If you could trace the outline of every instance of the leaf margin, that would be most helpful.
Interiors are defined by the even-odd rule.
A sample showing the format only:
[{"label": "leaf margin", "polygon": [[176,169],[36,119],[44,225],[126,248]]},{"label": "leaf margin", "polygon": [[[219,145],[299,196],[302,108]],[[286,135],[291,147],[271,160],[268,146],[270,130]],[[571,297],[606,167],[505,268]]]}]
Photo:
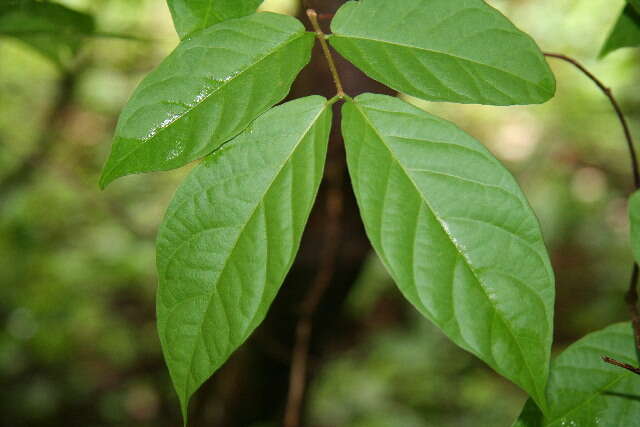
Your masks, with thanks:
[{"label": "leaf margin", "polygon": [[232,9],[229,2],[225,2],[222,6],[215,7],[214,3],[220,0],[208,0],[208,5],[205,13],[201,14],[199,10],[195,10],[191,0],[166,0],[175,28],[178,35],[181,40],[189,37],[196,32],[230,19],[238,18],[249,15],[257,10],[264,0],[236,0],[236,5],[244,1],[237,9]]},{"label": "leaf margin", "polygon": [[[288,104],[298,103],[313,99],[322,101],[322,107],[303,135],[301,135],[290,154],[282,164],[280,168],[268,185],[256,208],[263,203],[265,198],[284,167],[292,158],[296,151],[309,135],[313,128],[320,125],[325,126],[324,132],[328,139],[331,123],[332,113],[331,106],[336,102],[336,98],[328,100],[317,95],[301,98],[276,106],[260,117],[248,128],[239,135],[205,158],[201,164],[193,170],[181,185],[181,187],[189,185],[191,177],[198,173],[198,168],[207,167],[207,163],[224,156],[226,152],[238,144],[247,143],[248,135],[253,134],[254,125],[262,126],[261,122],[265,122],[273,116],[274,110],[286,108]],[[163,353],[171,374],[172,380],[180,401],[181,411],[186,426],[188,418],[188,405],[191,398],[202,384],[196,386],[193,392],[189,393],[187,384],[181,394],[167,357],[167,348],[163,331],[165,324],[161,319],[161,299],[163,270],[165,265],[161,259],[163,255],[159,247],[157,251],[157,265],[160,281],[158,288],[156,302],[158,317],[157,325],[162,345]],[[320,182],[322,178],[327,149],[327,141],[324,141],[323,153],[318,159],[321,163],[321,167],[317,176],[310,205],[306,215],[307,220],[317,195]],[[164,225],[170,221],[172,217],[180,211],[175,204],[178,199],[179,188],[165,215],[161,228],[158,234],[158,246],[162,240]],[[283,273],[282,279],[276,288],[281,288],[282,283],[294,260],[301,241],[302,231],[298,238],[292,257]],[[254,326],[249,325],[245,336],[235,350],[242,345],[261,321],[256,322]],[[233,352],[232,350],[225,359],[220,361],[209,376],[210,377],[219,369]],[[236,245],[242,238],[243,231],[237,235]],[[253,214],[248,217],[246,225],[252,220]],[[272,302],[267,303],[267,309]],[[223,275],[222,271],[217,280]],[[229,256],[233,255],[232,249]],[[202,321],[206,322],[204,316]]]},{"label": "leaf margin", "polygon": [[[554,386],[553,378],[556,374],[555,365],[566,362],[563,359],[569,359],[573,352],[578,352],[583,345],[585,349],[596,349],[594,341],[611,333],[625,335],[628,342],[631,356],[620,354],[613,355],[622,361],[633,362],[637,357],[634,347],[633,329],[630,322],[621,322],[609,325],[602,329],[591,332],[568,346],[551,364],[550,377],[546,392],[548,394],[553,391],[548,389]],[[525,403],[519,416],[513,423],[512,427],[544,427],[548,426],[561,427],[566,425],[565,416],[585,404],[583,401],[580,406],[571,408],[568,412],[554,415],[553,419],[547,420],[540,410],[529,398]],[[607,364],[603,361],[599,360],[601,371],[612,373],[616,378],[604,387],[593,391],[585,403],[587,403],[627,378],[637,378],[637,376],[621,368]],[[600,352],[612,355],[611,349],[607,348]],[[570,391],[559,389],[558,393],[564,395]],[[550,407],[546,414],[551,414],[554,407]],[[554,401],[548,395],[548,402]],[[602,353],[600,357],[606,355]]]},{"label": "leaf margin", "polygon": [[[358,178],[355,176],[349,161],[349,149],[350,145],[347,139],[347,133],[344,126],[348,115],[344,108],[348,108],[350,102],[356,109],[361,110],[358,106],[358,100],[364,97],[382,97],[392,99],[398,102],[402,102],[421,114],[429,116],[441,121],[446,122],[457,128],[455,124],[442,119],[436,116],[433,116],[399,99],[382,95],[366,93],[354,99],[349,98],[343,107],[343,134],[345,137],[345,145],[347,148],[347,155],[350,173],[354,190],[357,196],[359,191],[357,187],[358,185]],[[372,232],[367,225],[365,220],[365,228],[370,241],[378,254],[381,261],[389,272],[394,281],[400,289],[409,302],[417,308],[424,316],[428,318],[441,329],[444,327],[438,323],[435,318],[431,317],[428,313],[424,311],[418,306],[416,302],[412,301],[398,281],[394,272],[384,254],[379,251],[372,236]],[[553,329],[553,301],[545,307],[547,321],[548,323],[548,334],[546,342],[547,350],[546,364],[543,370],[548,374],[550,355],[551,340],[552,340],[551,332]],[[542,406],[546,406],[546,403],[544,393],[544,389],[546,382],[546,377],[543,382],[536,382],[535,376],[532,371],[528,367],[533,384],[535,384],[534,389],[536,392],[536,400],[541,403]],[[456,344],[465,350],[470,352],[478,357],[486,363],[491,365],[483,355],[475,351],[471,348],[464,344],[457,342],[455,338],[449,336]],[[547,262],[545,266],[549,281],[550,287],[548,290],[553,296],[554,292],[554,287],[553,272],[549,263]],[[357,197],[361,216],[364,221],[365,215],[362,204],[360,202],[360,197]],[[502,375],[506,376],[498,367],[492,365],[492,368]],[[510,380],[517,383],[523,388],[525,387],[512,378],[507,376]],[[460,251],[460,249],[455,242],[451,241],[458,251]],[[416,184],[412,182],[412,185],[420,192]],[[530,208],[526,199],[522,196],[528,207]],[[365,112],[361,112],[362,116],[366,116]],[[469,262],[463,254],[463,256],[468,264]],[[453,237],[449,236],[452,240],[456,240]],[[434,210],[434,216],[438,216]],[[386,147],[390,152],[391,152],[390,148]],[[408,178],[411,182],[413,178]],[[471,270],[473,270],[473,268],[470,264]],[[482,280],[478,279],[481,284]],[[524,358],[525,354],[526,353],[522,353]],[[394,157],[392,153],[390,157]],[[495,158],[495,162],[499,162]],[[427,201],[426,205],[430,205]],[[442,223],[439,219],[439,221],[443,227]],[[448,235],[447,231],[444,233]],[[448,335],[450,333],[444,332]],[[423,197],[421,193],[421,198]]]},{"label": "leaf margin", "polygon": [[[157,121],[147,132],[147,136],[126,137],[122,136],[132,118],[132,110],[137,113],[141,109],[136,106],[148,85],[156,85],[156,81],[164,70],[163,66],[171,63],[173,57],[186,54],[178,49],[187,49],[185,43],[195,43],[194,38],[181,42],[176,49],[151,72],[147,75],[133,92],[121,113],[114,134],[110,153],[103,167],[98,183],[100,188],[104,189],[116,179],[135,174],[176,169],[215,151],[219,146],[241,133],[252,121],[247,121],[229,133],[221,136],[211,135],[207,145],[207,151],[198,150],[187,157],[181,155],[170,158],[173,149],[164,148],[165,158],[161,164],[146,164],[129,160],[131,155],[141,150],[149,150],[148,145],[155,144],[159,135],[175,124],[190,120],[205,104],[213,96],[230,88],[237,78],[253,71],[257,65],[275,55],[282,54],[287,46],[298,43],[303,49],[299,67],[292,69],[294,73],[288,82],[284,82],[283,91],[264,105],[253,117],[253,120],[286,97],[298,73],[309,63],[315,35],[306,31],[299,20],[288,16],[267,12],[260,12],[234,21],[263,17],[263,20],[270,19],[287,20],[296,27],[296,32],[269,52],[262,52],[258,59],[247,65],[239,72],[209,93],[205,97],[201,97],[202,91],[192,94],[195,104],[189,106],[188,110],[179,114],[173,114],[168,106],[163,112],[167,118],[161,122]],[[226,27],[219,26],[210,27],[207,31],[211,31],[215,35],[216,30],[224,31]],[[121,146],[135,144],[132,148],[127,148],[127,153],[123,155]],[[197,35],[203,37],[204,31]],[[230,22],[227,26],[235,24]],[[190,79],[184,78],[182,82]],[[156,103],[161,105],[164,101]],[[143,106],[148,109],[148,105]]]},{"label": "leaf margin", "polygon": [[[487,9],[483,12],[490,12],[502,19],[502,23],[512,27],[512,32],[517,33],[522,40],[529,43],[533,53],[538,56],[538,60],[544,74],[544,82],[538,83],[542,91],[539,98],[524,99],[519,100],[510,95],[511,101],[494,101],[478,99],[471,97],[462,97],[457,93],[453,96],[446,96],[442,95],[434,96],[428,94],[415,86],[391,82],[388,78],[381,77],[380,72],[374,70],[382,67],[359,63],[340,46],[340,40],[349,38],[356,39],[353,35],[342,35],[337,25],[341,24],[340,19],[347,21],[353,20],[357,8],[373,4],[375,0],[349,0],[341,6],[331,23],[332,34],[328,39],[332,46],[343,56],[371,78],[399,92],[429,101],[438,102],[450,102],[468,104],[501,105],[517,105],[540,104],[545,102],[554,97],[556,90],[556,84],[555,77],[539,47],[530,35],[516,27],[505,15],[482,0],[472,0],[465,3],[475,2],[477,9],[481,6]],[[418,49],[433,54],[441,54],[453,58],[456,63],[461,59],[475,63],[472,59],[462,57],[442,51],[428,48],[407,45],[406,48]],[[476,63],[496,70],[532,84],[517,73],[506,72],[491,65],[478,62]],[[477,89],[478,79],[474,77],[472,72],[464,68],[464,73],[471,77],[473,84]],[[378,38],[369,41],[402,45],[395,42]],[[372,52],[362,50],[362,57],[372,57]],[[431,73],[430,68],[424,67],[420,74]],[[493,84],[484,88],[497,89]],[[449,82],[444,88],[452,90]],[[495,93],[506,95],[501,89]],[[410,78],[402,77],[408,82]],[[549,86],[543,88],[543,83]],[[394,67],[398,70],[402,67]],[[370,40],[364,38],[360,40]],[[434,79],[439,82],[439,78]],[[526,91],[530,92],[531,88]]]}]

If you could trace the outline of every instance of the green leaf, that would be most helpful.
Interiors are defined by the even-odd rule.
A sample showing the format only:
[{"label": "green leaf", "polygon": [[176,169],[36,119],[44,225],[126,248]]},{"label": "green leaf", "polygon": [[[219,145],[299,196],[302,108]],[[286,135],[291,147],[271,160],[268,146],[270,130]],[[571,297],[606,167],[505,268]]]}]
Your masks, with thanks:
[{"label": "green leaf", "polygon": [[84,37],[94,34],[94,22],[91,16],[68,8],[59,4],[46,2],[39,2],[28,0],[5,0],[0,7],[0,35],[14,37],[24,42],[57,64],[64,65],[70,61],[77,52],[81,45]]},{"label": "green leaf", "polygon": [[627,0],[627,3],[631,5],[635,10],[638,13],[640,13],[640,0]]},{"label": "green leaf", "polygon": [[112,152],[104,168],[100,183],[103,188],[115,179],[128,174],[177,168],[210,153],[226,141],[238,134],[254,119],[286,96],[296,75],[309,61],[313,38],[295,18],[269,13],[259,13],[244,18],[228,21],[206,29],[184,41],[139,86],[122,112],[115,133]]},{"label": "green leaf", "polygon": [[555,80],[542,54],[532,39],[512,25],[503,15],[480,0],[453,1],[449,0],[363,0],[358,2],[350,1],[340,8],[331,24],[333,35],[329,40],[337,51],[371,77],[398,91],[427,100],[501,105],[541,103],[551,98],[555,91]]},{"label": "green leaf", "polygon": [[599,57],[602,58],[608,54],[618,49],[626,47],[635,47],[640,46],[640,13],[637,9],[638,5],[633,4],[628,4],[622,12],[602,48]]},{"label": "green leaf", "polygon": [[629,199],[628,212],[629,210],[630,232],[630,239],[634,258],[637,263],[640,263],[640,191],[636,191]]},{"label": "green leaf", "polygon": [[536,218],[513,177],[482,145],[449,122],[433,116],[398,99],[380,95],[365,94],[345,104],[343,111],[343,128],[350,174],[367,233],[376,251],[406,298],[426,317],[432,320],[458,345],[476,355],[500,373],[522,387],[543,406],[552,334],[554,291],[554,278]]},{"label": "green leaf", "polygon": [[640,377],[624,369],[603,362],[601,357],[606,355],[622,362],[637,365],[632,329],[629,322],[610,326],[600,331],[589,334],[569,347],[553,361],[547,391],[548,409],[546,419],[530,399],[527,403],[514,427],[612,426],[638,427],[640,422]]},{"label": "green leaf", "polygon": [[332,115],[330,105],[323,97],[315,96],[293,101],[272,109],[256,120],[246,131],[210,156],[196,168],[178,190],[168,210],[157,240],[157,263],[159,278],[157,305],[158,328],[164,354],[186,419],[188,401],[195,390],[213,373],[262,321],[293,261],[322,176]]},{"label": "green leaf", "polygon": [[254,13],[264,0],[166,0],[170,9],[176,29],[181,39],[183,39],[196,31],[204,29],[221,22],[231,19],[243,17]]}]

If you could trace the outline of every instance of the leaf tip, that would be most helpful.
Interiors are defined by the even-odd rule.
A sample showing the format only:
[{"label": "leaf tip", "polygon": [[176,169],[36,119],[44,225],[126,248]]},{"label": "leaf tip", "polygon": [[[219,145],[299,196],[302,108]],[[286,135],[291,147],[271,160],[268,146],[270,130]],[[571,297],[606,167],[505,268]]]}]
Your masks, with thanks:
[{"label": "leaf tip", "polygon": [[540,103],[544,103],[550,100],[555,97],[557,88],[556,81],[554,77],[552,77],[549,81],[549,83],[543,95],[542,102]]},{"label": "leaf tip", "polygon": [[534,101],[537,101],[532,103],[540,104],[544,103],[548,101],[553,98],[556,94],[557,88],[557,83],[556,78],[546,57],[544,62],[545,66],[545,70],[543,70],[541,78],[538,84],[538,92],[539,98]]},{"label": "leaf tip", "polygon": [[119,163],[113,160],[113,155],[110,155],[103,167],[98,183],[101,190],[103,190],[114,181],[119,178],[129,174],[129,172],[125,169],[123,169]]},{"label": "leaf tip", "polygon": [[607,55],[613,51],[609,48],[608,44],[605,44],[601,49],[597,57],[598,60],[603,60]]},{"label": "leaf tip", "polygon": [[100,176],[98,183],[99,187],[101,190],[105,190],[108,185],[116,179],[111,172],[105,168]]}]

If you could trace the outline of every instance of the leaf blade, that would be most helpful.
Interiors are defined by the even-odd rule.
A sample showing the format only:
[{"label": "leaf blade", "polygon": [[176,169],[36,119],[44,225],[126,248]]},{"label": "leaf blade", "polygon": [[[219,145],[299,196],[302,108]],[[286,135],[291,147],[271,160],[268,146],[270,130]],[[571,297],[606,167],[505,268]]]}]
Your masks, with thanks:
[{"label": "leaf blade", "polygon": [[291,17],[269,13],[259,13],[211,27],[182,42],[170,56],[140,84],[121,113],[115,133],[112,151],[101,176],[100,184],[103,188],[118,177],[134,173],[174,169],[208,154],[244,129],[252,120],[285,97],[298,72],[309,62],[313,36],[305,31],[300,22]]},{"label": "leaf blade", "polygon": [[636,47],[640,46],[640,13],[638,3],[629,3],[624,8],[602,47],[598,57],[603,58],[613,51],[627,47]]},{"label": "leaf blade", "polygon": [[[379,95],[365,94],[346,104],[343,111],[343,128],[349,169],[367,235],[405,297],[424,315],[440,327],[456,344],[478,356],[500,373],[522,387],[544,405],[544,392],[551,341],[553,304],[553,276],[536,220],[513,178],[480,144],[449,123],[421,111],[397,99]],[[530,307],[522,307],[521,300],[531,301]],[[501,223],[506,223],[505,230],[499,230]],[[465,204],[457,200],[465,196]]]},{"label": "leaf blade", "polygon": [[178,34],[182,40],[195,32],[227,20],[243,17],[254,13],[264,0],[167,0],[167,2]]},{"label": "leaf blade", "polygon": [[93,34],[95,30],[95,24],[92,16],[66,7],[60,4],[27,0],[10,0],[0,6],[0,35],[5,35],[18,39],[27,44],[58,65],[63,66],[75,55],[80,48],[84,38]]},{"label": "leaf blade", "polygon": [[503,15],[480,0],[453,1],[445,0],[402,0],[391,2],[383,0],[348,1],[340,8],[331,24],[333,34],[329,40],[337,51],[371,77],[394,89],[426,100],[503,105],[541,103],[551,98],[555,92],[555,80],[542,54],[530,37],[516,29]]},{"label": "leaf blade", "polygon": [[[321,180],[331,119],[331,111],[325,99],[315,96],[290,102],[275,108],[259,118],[248,130],[209,157],[196,169],[179,189],[169,209],[159,234],[157,248],[157,263],[160,280],[157,299],[158,327],[164,354],[185,416],[189,397],[230,355],[262,320],[295,256],[305,224]],[[291,116],[299,119],[292,124]]]},{"label": "leaf blade", "polygon": [[637,426],[639,421],[637,415],[640,410],[640,383],[636,375],[618,367],[607,364],[600,359],[606,354],[628,364],[637,365],[632,328],[630,323],[619,323],[587,335],[570,346],[553,361],[547,391],[549,409],[545,418],[532,401],[528,401],[514,427],[558,427],[568,425],[586,426],[595,425],[612,425]]}]

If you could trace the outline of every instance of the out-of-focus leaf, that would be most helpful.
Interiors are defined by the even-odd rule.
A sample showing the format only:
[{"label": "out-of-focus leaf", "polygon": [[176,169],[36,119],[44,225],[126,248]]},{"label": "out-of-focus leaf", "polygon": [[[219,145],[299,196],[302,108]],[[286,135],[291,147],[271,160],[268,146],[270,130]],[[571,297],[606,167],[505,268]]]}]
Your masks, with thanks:
[{"label": "out-of-focus leaf", "polygon": [[449,0],[366,0],[356,2],[350,1],[340,8],[331,24],[333,34],[329,41],[340,53],[371,77],[394,89],[426,100],[503,105],[541,103],[551,98],[555,92],[555,79],[535,42],[526,34],[520,31],[499,12],[480,0],[453,1]]},{"label": "out-of-focus leaf", "polygon": [[640,426],[640,381],[638,376],[624,369],[603,362],[601,357],[605,355],[626,363],[637,365],[637,361],[632,330],[630,323],[623,323],[610,326],[600,331],[589,334],[569,347],[559,356],[552,363],[547,391],[548,411],[545,418],[532,400],[528,401],[514,427],[617,426],[634,427]]},{"label": "out-of-focus leaf", "polygon": [[181,39],[197,31],[227,20],[241,17],[253,14],[264,0],[167,0],[177,32]]},{"label": "out-of-focus leaf", "polygon": [[102,188],[115,179],[128,174],[177,168],[210,153],[223,143],[238,134],[254,119],[286,96],[296,75],[309,60],[314,35],[305,31],[301,23],[292,17],[268,13],[259,13],[247,17],[229,21],[210,27],[183,41],[138,87],[122,112],[115,133],[112,152],[104,168],[100,183]]},{"label": "out-of-focus leaf", "polygon": [[314,96],[289,102],[266,113],[235,139],[214,153],[198,166],[177,191],[159,233],[157,245],[157,265],[160,279],[157,301],[158,329],[164,353],[185,417],[190,396],[213,373],[262,321],[295,257],[303,230],[322,176],[331,121],[331,108],[323,97]]},{"label": "out-of-focus leaf", "polygon": [[516,383],[543,405],[553,328],[554,278],[537,221],[518,185],[509,172],[478,142],[449,122],[430,115],[398,99],[380,95],[365,94],[344,105],[343,131],[352,181],[367,233],[374,247],[404,295],[421,313],[439,326],[458,345],[478,356],[501,374]]},{"label": "out-of-focus leaf", "polygon": [[638,4],[628,4],[621,13],[617,21],[602,48],[600,54],[600,58],[604,57],[608,54],[618,49],[626,47],[635,47],[640,46],[640,13],[637,8]]},{"label": "out-of-focus leaf", "polygon": [[27,0],[4,0],[0,6],[0,35],[14,37],[26,43],[59,65],[63,65],[70,60],[80,47],[84,38],[93,34],[94,30],[94,22],[91,16],[68,8],[60,4]]},{"label": "out-of-focus leaf", "polygon": [[637,263],[640,263],[640,191],[636,191],[630,198],[628,207],[630,226],[630,239],[634,258]]}]

